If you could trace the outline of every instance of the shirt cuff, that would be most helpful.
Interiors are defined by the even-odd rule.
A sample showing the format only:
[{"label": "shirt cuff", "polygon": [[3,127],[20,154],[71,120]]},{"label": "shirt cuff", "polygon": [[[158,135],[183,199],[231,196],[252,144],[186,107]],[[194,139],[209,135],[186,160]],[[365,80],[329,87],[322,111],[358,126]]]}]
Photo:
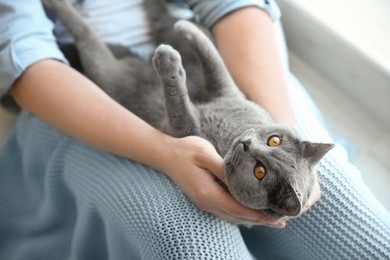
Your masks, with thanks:
[{"label": "shirt cuff", "polygon": [[66,59],[55,43],[47,42],[41,39],[31,37],[15,43],[9,44],[0,51],[0,93],[3,94],[7,93],[14,82],[30,65],[41,60],[48,59],[56,59],[61,61],[67,63]]},{"label": "shirt cuff", "polygon": [[201,23],[202,23],[208,28],[212,27],[216,22],[224,16],[233,11],[241,8],[251,6],[255,6],[260,8],[265,11],[269,14],[272,21],[276,21],[280,19],[281,15],[280,9],[277,5],[274,0],[239,0],[241,1],[233,0],[211,0],[207,1],[195,0],[189,0],[188,3],[190,7],[198,17]]},{"label": "shirt cuff", "polygon": [[0,7],[1,11],[0,20],[1,27],[0,34],[0,94],[6,94],[14,82],[31,64],[44,59],[56,59],[65,62],[67,62],[63,54],[59,49],[54,36],[52,32],[53,26],[52,22],[47,18],[43,9],[40,1],[32,1],[30,5],[19,1],[10,1],[0,0]]}]

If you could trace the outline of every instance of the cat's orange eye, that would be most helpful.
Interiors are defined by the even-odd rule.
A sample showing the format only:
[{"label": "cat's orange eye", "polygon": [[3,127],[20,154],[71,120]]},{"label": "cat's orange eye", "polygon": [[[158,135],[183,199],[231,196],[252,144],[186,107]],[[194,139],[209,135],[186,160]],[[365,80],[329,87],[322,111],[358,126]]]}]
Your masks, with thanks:
[{"label": "cat's orange eye", "polygon": [[268,140],[267,145],[271,147],[275,147],[280,145],[282,141],[280,137],[275,135],[271,136]]},{"label": "cat's orange eye", "polygon": [[262,180],[266,175],[266,169],[263,165],[259,164],[257,164],[254,169],[254,175],[257,179]]}]

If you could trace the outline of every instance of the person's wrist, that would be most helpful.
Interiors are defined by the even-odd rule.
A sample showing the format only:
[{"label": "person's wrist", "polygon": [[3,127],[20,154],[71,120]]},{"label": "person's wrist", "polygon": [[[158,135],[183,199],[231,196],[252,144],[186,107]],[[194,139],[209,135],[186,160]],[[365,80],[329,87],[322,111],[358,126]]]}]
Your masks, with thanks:
[{"label": "person's wrist", "polygon": [[158,137],[158,141],[153,144],[154,149],[150,155],[151,163],[150,161],[151,166],[157,170],[164,172],[165,174],[169,174],[170,170],[170,167],[172,163],[172,159],[176,157],[174,152],[175,142],[177,138],[168,135],[164,133],[161,133]]}]

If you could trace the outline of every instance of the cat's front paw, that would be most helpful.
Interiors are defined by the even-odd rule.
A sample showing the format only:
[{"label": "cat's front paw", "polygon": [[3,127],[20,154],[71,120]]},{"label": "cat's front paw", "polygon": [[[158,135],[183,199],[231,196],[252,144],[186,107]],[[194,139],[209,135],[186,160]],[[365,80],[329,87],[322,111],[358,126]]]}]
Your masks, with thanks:
[{"label": "cat's front paw", "polygon": [[157,70],[164,70],[164,69],[168,70],[172,67],[177,67],[181,65],[181,57],[179,53],[174,49],[171,46],[163,44],[160,44],[156,49],[153,58],[153,62]]},{"label": "cat's front paw", "polygon": [[153,63],[156,70],[161,80],[171,85],[175,85],[178,81],[182,81],[185,77],[185,73],[181,61],[181,57],[179,53],[169,45],[160,44],[155,51],[153,58]]}]

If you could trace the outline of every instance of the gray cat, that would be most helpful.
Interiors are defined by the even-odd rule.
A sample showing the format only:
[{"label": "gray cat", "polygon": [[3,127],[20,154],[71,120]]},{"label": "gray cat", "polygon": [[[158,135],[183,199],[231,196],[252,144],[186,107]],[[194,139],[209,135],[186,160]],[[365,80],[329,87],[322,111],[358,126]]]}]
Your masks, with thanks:
[{"label": "gray cat", "polygon": [[155,127],[175,137],[197,135],[210,141],[224,159],[224,172],[227,182],[227,189],[239,202],[251,208],[262,211],[275,218],[280,218],[298,215],[308,199],[315,181],[315,166],[324,155],[332,148],[334,144],[325,144],[302,141],[290,127],[274,123],[267,112],[247,99],[240,93],[212,42],[197,26],[190,22],[177,19],[170,15],[164,1],[146,1],[146,6],[155,43],[160,45],[156,48],[152,61],[146,61],[118,46],[108,46],[100,40],[79,14],[64,0],[43,0],[45,6],[55,13],[69,32],[74,38],[84,73],[119,103]]}]

